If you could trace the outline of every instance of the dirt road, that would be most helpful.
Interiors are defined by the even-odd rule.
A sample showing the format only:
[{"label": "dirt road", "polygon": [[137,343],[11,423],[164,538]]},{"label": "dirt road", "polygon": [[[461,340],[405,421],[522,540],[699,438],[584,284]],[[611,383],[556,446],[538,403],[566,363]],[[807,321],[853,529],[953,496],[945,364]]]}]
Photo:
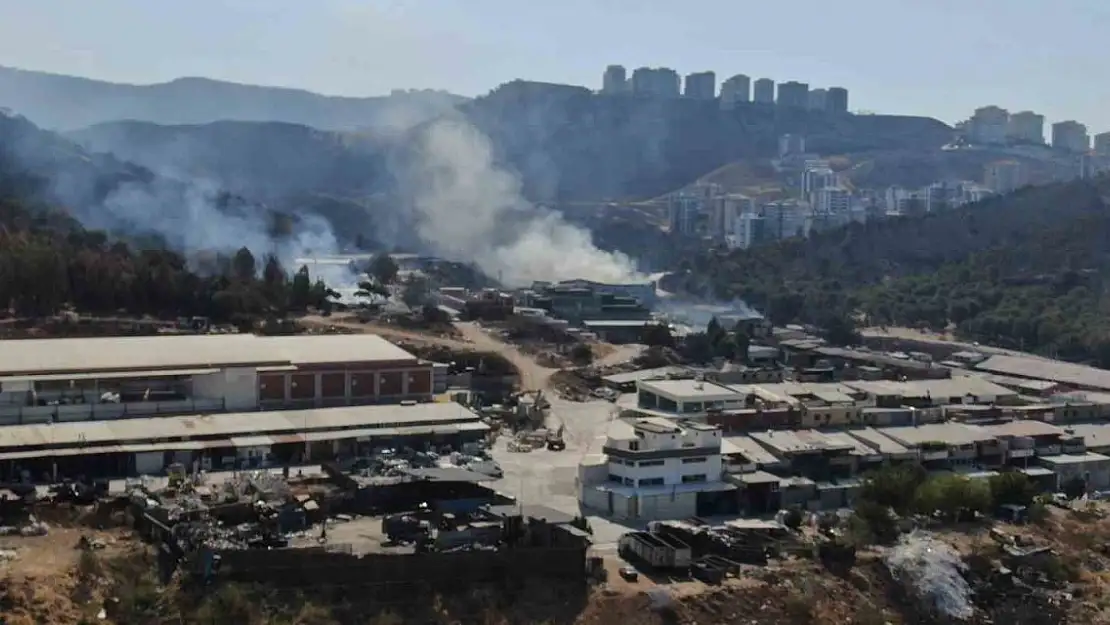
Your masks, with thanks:
[{"label": "dirt road", "polygon": [[332,326],[351,330],[361,333],[371,333],[379,335],[387,339],[430,345],[441,345],[448,348],[466,350],[475,350],[476,346],[466,341],[406,330],[385,324],[371,322],[367,323],[358,322],[353,316],[341,316],[325,317],[309,315],[299,319],[307,327],[322,328]]},{"label": "dirt road", "polygon": [[521,378],[521,388],[527,390],[548,390],[550,377],[558,370],[541,366],[530,356],[523,353],[515,346],[509,344],[489,333],[475,322],[459,322],[454,325],[460,332],[470,348],[482,351],[494,352],[502,355],[514,365],[519,370]]}]

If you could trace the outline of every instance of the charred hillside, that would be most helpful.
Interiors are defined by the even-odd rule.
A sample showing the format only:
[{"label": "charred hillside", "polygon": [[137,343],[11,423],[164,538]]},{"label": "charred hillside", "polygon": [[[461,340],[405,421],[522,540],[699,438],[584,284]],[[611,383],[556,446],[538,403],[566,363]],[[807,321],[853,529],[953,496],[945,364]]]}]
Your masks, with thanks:
[{"label": "charred hillside", "polygon": [[805,135],[810,150],[822,153],[846,153],[874,150],[936,150],[951,139],[952,129],[936,119],[885,115],[834,115],[750,104],[725,112],[714,102],[603,96],[581,87],[514,81],[460,107],[470,120],[490,137],[502,160],[520,173],[528,196],[538,201],[560,201],[647,198],[678,188],[725,164],[739,159],[775,156],[780,135],[793,133]]}]

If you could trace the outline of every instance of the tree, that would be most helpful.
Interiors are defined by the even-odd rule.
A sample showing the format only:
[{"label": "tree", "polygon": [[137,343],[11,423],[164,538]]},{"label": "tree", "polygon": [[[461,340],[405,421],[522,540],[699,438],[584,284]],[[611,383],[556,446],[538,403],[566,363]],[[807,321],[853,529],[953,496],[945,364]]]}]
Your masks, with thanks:
[{"label": "tree", "polygon": [[403,303],[411,308],[419,306],[426,302],[429,296],[429,286],[426,280],[418,278],[413,278],[408,280],[405,284],[401,294],[401,299]]},{"label": "tree", "polygon": [[1037,490],[1034,484],[1025,474],[1018,471],[1007,471],[989,478],[989,485],[992,503],[995,508],[1005,505],[1031,506],[1037,494]]},{"label": "tree", "polygon": [[949,474],[930,478],[918,488],[915,494],[915,505],[917,510],[924,514],[936,513],[949,520],[959,520],[977,513],[988,513],[991,507],[991,493],[989,485],[981,480],[974,480],[964,476]]},{"label": "tree", "polygon": [[800,507],[796,506],[792,506],[784,513],[782,522],[789,529],[796,531],[801,527],[804,521],[804,516]]},{"label": "tree", "polygon": [[390,291],[385,285],[373,280],[368,281],[363,281],[358,283],[358,289],[355,293],[356,297],[371,299],[380,298],[384,299],[390,297]]},{"label": "tree", "polygon": [[1064,482],[1061,486],[1061,490],[1068,499],[1079,499],[1086,493],[1087,489],[1086,480],[1078,476],[1074,476]]},{"label": "tree", "polygon": [[899,465],[890,467],[884,467],[865,476],[860,491],[859,498],[876,504],[886,509],[891,509],[900,514],[904,514],[911,509],[914,499],[914,495],[919,486],[927,479],[927,472],[920,465]]},{"label": "tree", "polygon": [[399,273],[399,267],[390,255],[386,253],[379,253],[373,257],[369,265],[367,273],[381,284],[386,285],[392,284],[396,279]]},{"label": "tree", "polygon": [[889,508],[869,500],[861,499],[855,505],[852,516],[848,519],[848,531],[853,543],[859,546],[863,546],[875,543],[884,544],[890,543],[897,539],[899,532],[897,522]]},{"label": "tree", "polygon": [[236,279],[245,282],[250,282],[256,277],[257,273],[256,261],[250,250],[244,246],[239,249],[234,255],[232,263],[233,274]]},{"label": "tree", "polygon": [[650,324],[645,326],[642,332],[641,339],[646,346],[650,347],[672,347],[674,343],[674,338],[669,327],[664,324]]},{"label": "tree", "polygon": [[585,366],[590,364],[593,359],[593,353],[588,344],[578,343],[572,347],[568,355],[573,363],[578,366]]},{"label": "tree", "polygon": [[746,364],[749,360],[749,350],[751,342],[751,337],[748,330],[748,327],[739,322],[734,329],[732,337],[732,341],[734,349],[734,358],[739,362]]}]

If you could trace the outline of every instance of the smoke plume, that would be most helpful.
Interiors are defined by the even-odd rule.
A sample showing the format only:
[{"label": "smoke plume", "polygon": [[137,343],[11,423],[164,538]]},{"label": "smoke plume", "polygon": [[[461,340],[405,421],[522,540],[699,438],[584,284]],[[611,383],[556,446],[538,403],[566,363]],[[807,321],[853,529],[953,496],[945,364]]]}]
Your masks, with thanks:
[{"label": "smoke plume", "polygon": [[567,222],[557,213],[529,203],[522,195],[520,181],[509,172],[495,165],[490,141],[471,124],[457,119],[441,119],[421,129],[416,137],[415,156],[398,178],[402,180],[402,194],[410,198],[417,232],[434,253],[453,260],[472,262],[490,276],[497,277],[506,285],[526,285],[533,281],[581,278],[605,282],[624,282],[643,279],[627,256],[601,250],[594,245],[588,232]]}]

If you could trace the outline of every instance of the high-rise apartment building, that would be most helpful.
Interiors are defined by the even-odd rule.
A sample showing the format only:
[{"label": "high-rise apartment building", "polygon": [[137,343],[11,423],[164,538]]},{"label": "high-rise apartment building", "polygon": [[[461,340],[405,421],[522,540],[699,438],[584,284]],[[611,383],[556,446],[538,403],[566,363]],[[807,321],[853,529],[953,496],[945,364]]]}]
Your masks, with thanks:
[{"label": "high-rise apartment building", "polygon": [[1008,139],[1014,142],[1044,144],[1044,116],[1030,111],[1022,111],[1010,115],[1007,133]]},{"label": "high-rise apartment building", "polygon": [[842,187],[832,186],[816,189],[813,194],[813,207],[816,212],[830,214],[847,214],[851,207],[851,195],[849,191]]},{"label": "high-rise apartment building", "polygon": [[1069,120],[1056,123],[1052,125],[1052,147],[1058,150],[1076,153],[1084,153],[1090,149],[1090,140],[1085,125],[1073,120]]},{"label": "high-rise apartment building", "polygon": [[726,109],[733,109],[737,103],[746,103],[750,101],[751,95],[751,81],[749,77],[742,74],[738,74],[727,79],[722,83],[720,91],[720,100],[721,108]]},{"label": "high-rise apartment building", "polygon": [[844,114],[848,112],[848,106],[849,102],[847,89],[840,87],[829,87],[826,98],[826,111],[835,114]]},{"label": "high-rise apartment building", "polygon": [[1022,187],[1027,183],[1025,169],[1022,164],[1016,161],[1005,160],[991,163],[986,166],[984,174],[984,186],[995,193],[1007,193]]},{"label": "high-rise apartment building", "polygon": [[807,107],[811,110],[818,111],[822,111],[826,110],[827,104],[827,97],[828,93],[827,89],[819,88],[815,89],[811,89],[808,94]]},{"label": "high-rise apartment building", "polygon": [[644,96],[671,98],[679,97],[681,80],[677,72],[670,68],[654,68],[640,67],[633,72],[631,80],[631,89],[634,94]]},{"label": "high-rise apartment building", "polygon": [[790,81],[778,84],[776,103],[780,107],[801,108],[805,108],[808,106],[809,92],[809,84],[796,81]]},{"label": "high-rise apartment building", "polygon": [[602,93],[610,95],[625,93],[628,87],[627,80],[627,75],[625,67],[621,65],[609,65],[604,72],[603,79]]},{"label": "high-rise apartment building", "polygon": [[804,136],[795,134],[785,134],[779,137],[779,157],[781,158],[792,155],[805,153],[806,145]]},{"label": "high-rise apartment building", "polygon": [[1094,136],[1094,141],[1093,141],[1095,153],[1101,156],[1105,156],[1110,157],[1110,132],[1104,132]]},{"label": "high-rise apartment building", "polygon": [[716,80],[715,73],[711,71],[688,74],[685,79],[685,84],[684,97],[699,100],[713,100],[716,96]]},{"label": "high-rise apartment building", "polygon": [[753,84],[753,102],[760,104],[775,104],[775,83],[772,79],[766,78],[759,78]]},{"label": "high-rise apartment building", "polygon": [[1006,142],[1009,128],[1010,116],[1007,110],[993,105],[977,108],[967,124],[967,137],[973,144],[988,145],[1000,145]]}]

